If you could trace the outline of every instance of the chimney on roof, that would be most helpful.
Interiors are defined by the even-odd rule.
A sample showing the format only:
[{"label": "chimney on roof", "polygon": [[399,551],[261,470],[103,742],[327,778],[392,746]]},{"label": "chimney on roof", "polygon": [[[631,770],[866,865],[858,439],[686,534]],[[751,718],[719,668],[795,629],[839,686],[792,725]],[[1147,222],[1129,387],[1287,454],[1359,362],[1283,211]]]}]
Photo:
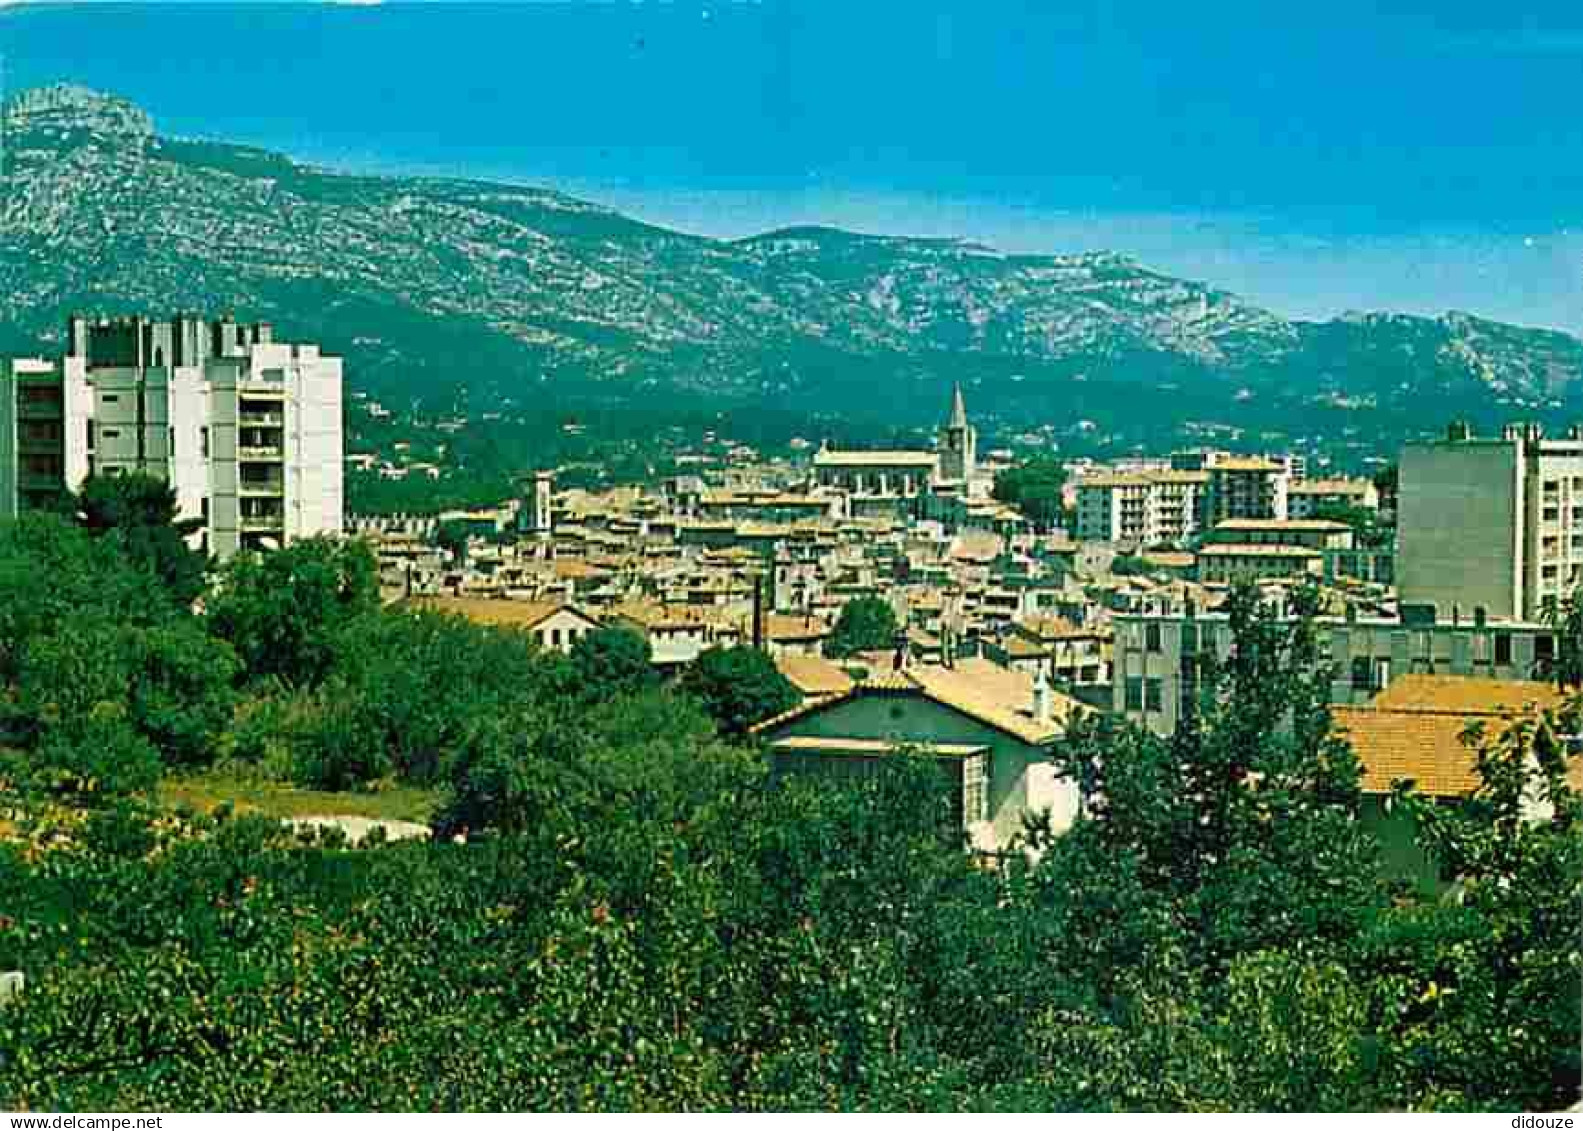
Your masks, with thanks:
[{"label": "chimney on roof", "polygon": [[1047,723],[1051,721],[1053,704],[1051,688],[1046,674],[1044,664],[1040,663],[1035,672],[1032,693],[1031,715],[1036,722]]},{"label": "chimney on roof", "polygon": [[762,651],[764,647],[764,638],[763,581],[761,576],[755,576],[753,582],[753,609],[752,636],[753,648],[758,651]]}]

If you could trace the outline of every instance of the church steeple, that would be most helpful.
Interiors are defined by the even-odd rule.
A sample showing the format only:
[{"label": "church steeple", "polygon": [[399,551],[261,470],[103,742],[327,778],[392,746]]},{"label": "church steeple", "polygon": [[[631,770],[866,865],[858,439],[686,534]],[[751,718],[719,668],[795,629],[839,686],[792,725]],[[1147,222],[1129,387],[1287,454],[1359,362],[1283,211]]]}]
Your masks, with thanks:
[{"label": "church steeple", "polygon": [[976,467],[976,431],[967,421],[964,396],[960,384],[956,383],[953,387],[948,420],[940,431],[940,476],[942,480],[966,482],[974,478]]}]

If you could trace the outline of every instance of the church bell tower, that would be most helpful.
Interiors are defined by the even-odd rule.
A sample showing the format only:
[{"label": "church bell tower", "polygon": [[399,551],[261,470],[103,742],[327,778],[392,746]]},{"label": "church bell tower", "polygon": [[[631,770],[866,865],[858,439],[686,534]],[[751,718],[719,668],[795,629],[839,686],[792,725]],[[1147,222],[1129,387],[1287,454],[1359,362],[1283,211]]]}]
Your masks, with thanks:
[{"label": "church bell tower", "polygon": [[968,423],[962,390],[959,383],[954,385],[948,419],[940,431],[940,476],[943,481],[966,481],[972,478],[976,470],[976,430]]}]

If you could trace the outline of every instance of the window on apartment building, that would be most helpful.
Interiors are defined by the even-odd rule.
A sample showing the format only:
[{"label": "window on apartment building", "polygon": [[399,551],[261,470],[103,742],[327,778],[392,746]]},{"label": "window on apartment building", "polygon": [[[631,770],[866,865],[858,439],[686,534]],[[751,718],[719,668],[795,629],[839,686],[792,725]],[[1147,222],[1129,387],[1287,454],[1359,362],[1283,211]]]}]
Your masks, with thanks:
[{"label": "window on apartment building", "polygon": [[95,422],[93,419],[86,420],[86,446],[89,451],[93,451],[95,444],[96,433]]},{"label": "window on apartment building", "polygon": [[1547,663],[1554,660],[1556,651],[1556,642],[1553,636],[1542,634],[1534,637],[1534,650],[1535,660],[1541,663]]},{"label": "window on apartment building", "polygon": [[102,403],[118,403],[119,399],[119,394],[112,394],[106,393],[101,395],[100,399]]},{"label": "window on apartment building", "polygon": [[[1197,624],[1184,624],[1181,628],[1181,651],[1184,656],[1190,656],[1196,653],[1199,649],[1200,630]],[[1184,668],[1187,661],[1184,660]]]},{"label": "window on apartment building", "polygon": [[1371,658],[1366,656],[1354,657],[1351,663],[1351,689],[1358,692],[1365,692],[1373,690],[1374,678],[1373,663]]},{"label": "window on apartment building", "polygon": [[1125,683],[1124,710],[1134,712],[1143,710],[1143,680],[1139,677],[1127,677]]},{"label": "window on apartment building", "polygon": [[200,444],[200,457],[207,459],[209,456],[209,430],[207,426],[201,426],[199,434]]},{"label": "window on apartment building", "polygon": [[1159,653],[1162,649],[1161,626],[1157,623],[1152,623],[1145,624],[1145,651]]},{"label": "window on apartment building", "polygon": [[117,439],[120,435],[119,429],[104,429],[101,434],[103,439]]},{"label": "window on apartment building", "polygon": [[1497,633],[1494,638],[1494,661],[1497,666],[1509,666],[1512,662],[1512,636],[1508,633]]},{"label": "window on apartment building", "polygon": [[1145,702],[1145,710],[1151,712],[1158,712],[1163,710],[1163,680],[1159,677],[1149,677],[1144,680]]}]

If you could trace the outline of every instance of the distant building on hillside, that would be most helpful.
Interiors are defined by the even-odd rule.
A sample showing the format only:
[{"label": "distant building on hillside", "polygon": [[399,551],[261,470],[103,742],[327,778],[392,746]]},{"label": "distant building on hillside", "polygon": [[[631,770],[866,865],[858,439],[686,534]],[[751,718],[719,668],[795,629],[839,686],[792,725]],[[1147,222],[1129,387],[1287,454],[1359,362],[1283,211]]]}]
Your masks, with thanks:
[{"label": "distant building on hillside", "polygon": [[137,317],[93,321],[76,315],[69,320],[67,349],[61,358],[0,359],[0,518],[42,503],[62,490],[77,490],[88,476],[142,473],[162,478],[175,488],[180,516],[205,522],[197,540],[223,559],[244,548],[269,548],[315,534],[340,533],[343,525],[342,362],[313,346],[274,342],[271,325],[204,320],[186,315],[163,321]]},{"label": "distant building on hillside", "polygon": [[1206,525],[1215,525],[1227,519],[1286,519],[1288,515],[1288,491],[1292,477],[1290,460],[1277,460],[1259,457],[1228,457],[1212,460],[1209,465],[1208,502]]}]

